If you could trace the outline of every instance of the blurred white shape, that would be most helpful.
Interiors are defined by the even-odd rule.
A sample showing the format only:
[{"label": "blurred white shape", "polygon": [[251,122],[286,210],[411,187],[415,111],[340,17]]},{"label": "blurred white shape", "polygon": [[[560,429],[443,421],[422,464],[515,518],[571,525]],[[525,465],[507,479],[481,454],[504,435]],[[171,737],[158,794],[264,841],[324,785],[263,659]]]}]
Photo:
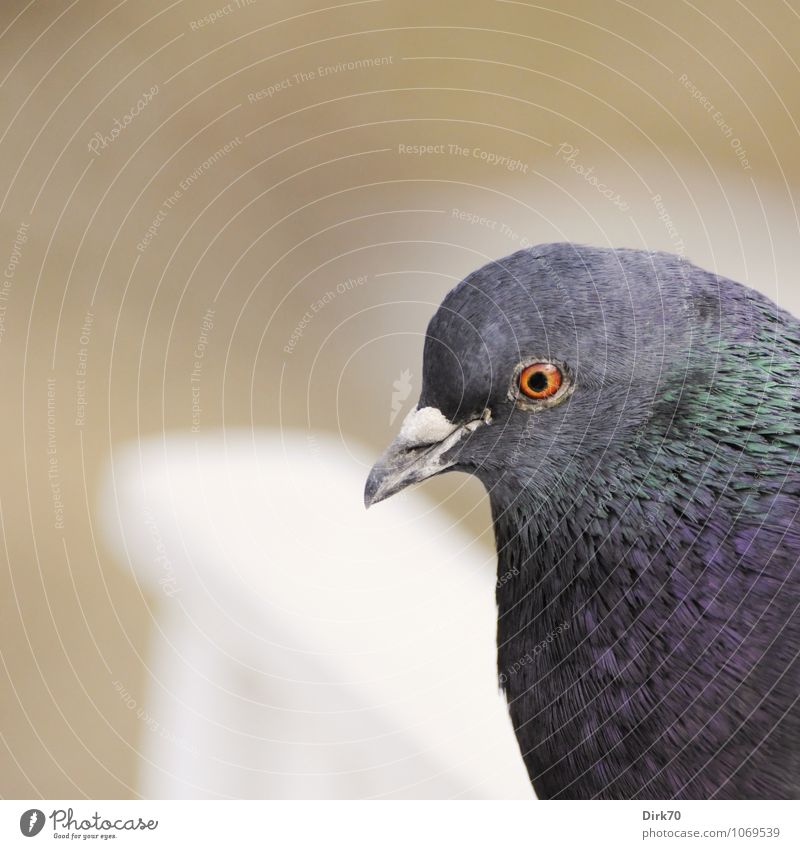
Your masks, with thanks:
[{"label": "blurred white shape", "polygon": [[102,518],[107,540],[138,581],[157,598],[148,690],[137,707],[142,723],[142,756],[139,791],[146,797],[333,798],[529,798],[533,797],[496,680],[495,655],[494,556],[415,490],[365,511],[361,496],[371,457],[363,448],[357,458],[342,443],[324,435],[230,430],[201,438],[176,435],[134,445],[115,455],[103,497]]}]

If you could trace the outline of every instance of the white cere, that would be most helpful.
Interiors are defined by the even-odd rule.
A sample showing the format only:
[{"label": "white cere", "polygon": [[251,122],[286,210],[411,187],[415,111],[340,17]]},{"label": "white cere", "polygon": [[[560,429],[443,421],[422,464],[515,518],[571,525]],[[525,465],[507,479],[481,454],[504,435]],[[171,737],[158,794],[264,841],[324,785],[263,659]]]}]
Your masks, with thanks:
[{"label": "white cere", "polygon": [[486,409],[481,417],[460,426],[448,420],[438,408],[432,407],[426,407],[413,410],[406,416],[397,439],[409,445],[425,445],[441,443],[457,431],[469,432],[482,424],[489,424],[491,420],[491,412]]},{"label": "white cere", "polygon": [[445,439],[457,429],[457,425],[448,420],[437,407],[426,407],[413,410],[404,419],[398,438],[407,443],[421,445],[437,443]]}]

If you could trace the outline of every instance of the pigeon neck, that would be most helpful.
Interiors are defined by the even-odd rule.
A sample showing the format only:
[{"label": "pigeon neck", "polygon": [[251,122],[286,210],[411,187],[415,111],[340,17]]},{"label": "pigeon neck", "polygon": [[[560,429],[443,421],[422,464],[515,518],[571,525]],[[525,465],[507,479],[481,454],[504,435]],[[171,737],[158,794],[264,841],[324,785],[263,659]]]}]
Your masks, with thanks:
[{"label": "pigeon neck", "polygon": [[580,787],[590,795],[604,787],[602,775],[581,775],[586,764],[599,763],[608,744],[604,733],[587,738],[586,728],[604,727],[600,709],[608,709],[618,694],[604,690],[606,670],[598,646],[608,635],[599,640],[595,629],[613,606],[622,603],[630,582],[608,579],[628,569],[620,560],[620,544],[625,532],[604,511],[603,503],[568,505],[554,501],[534,503],[533,493],[522,492],[504,509],[493,508],[498,560],[497,598],[498,610],[498,678],[506,694],[512,721],[534,789],[541,798],[550,798],[566,786],[567,799]]}]

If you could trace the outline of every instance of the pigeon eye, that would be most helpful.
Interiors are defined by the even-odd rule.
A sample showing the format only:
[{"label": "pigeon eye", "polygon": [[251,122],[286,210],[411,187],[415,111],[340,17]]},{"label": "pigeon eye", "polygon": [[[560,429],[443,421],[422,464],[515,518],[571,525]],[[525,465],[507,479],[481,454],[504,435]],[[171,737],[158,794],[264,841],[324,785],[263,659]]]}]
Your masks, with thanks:
[{"label": "pigeon eye", "polygon": [[519,388],[524,395],[535,400],[547,399],[556,394],[561,386],[563,380],[562,373],[556,365],[546,362],[537,362],[528,366],[521,371],[519,378]]}]

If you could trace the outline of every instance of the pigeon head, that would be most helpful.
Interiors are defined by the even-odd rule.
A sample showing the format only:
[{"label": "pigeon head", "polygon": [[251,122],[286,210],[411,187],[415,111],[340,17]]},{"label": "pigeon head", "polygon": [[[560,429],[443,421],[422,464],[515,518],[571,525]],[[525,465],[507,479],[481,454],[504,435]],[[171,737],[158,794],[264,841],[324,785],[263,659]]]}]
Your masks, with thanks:
[{"label": "pigeon head", "polygon": [[800,768],[795,742],[800,734],[800,615],[797,608],[800,478],[797,471],[800,410],[796,375],[800,352],[800,322],[758,293],[667,254],[556,244],[516,252],[471,274],[448,294],[427,328],[420,402],[369,475],[364,498],[369,505],[432,475],[455,469],[478,476],[489,493],[497,553],[498,669],[514,729],[534,789],[540,798],[799,798]]},{"label": "pigeon head", "polygon": [[712,276],[672,255],[640,251],[600,249],[570,244],[553,244],[522,250],[473,272],[448,294],[428,326],[424,350],[423,384],[418,406],[406,419],[399,434],[373,468],[364,491],[367,507],[412,484],[445,471],[457,470],[477,475],[494,499],[507,500],[526,488],[544,497],[578,477],[585,478],[598,459],[624,453],[642,427],[660,419],[666,429],[687,387],[697,384],[696,371],[714,367],[703,356],[692,333],[705,340],[713,334],[711,309],[704,316],[696,278]]}]

